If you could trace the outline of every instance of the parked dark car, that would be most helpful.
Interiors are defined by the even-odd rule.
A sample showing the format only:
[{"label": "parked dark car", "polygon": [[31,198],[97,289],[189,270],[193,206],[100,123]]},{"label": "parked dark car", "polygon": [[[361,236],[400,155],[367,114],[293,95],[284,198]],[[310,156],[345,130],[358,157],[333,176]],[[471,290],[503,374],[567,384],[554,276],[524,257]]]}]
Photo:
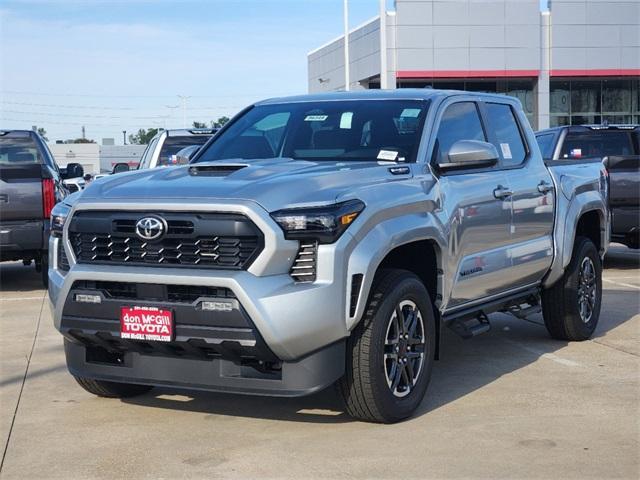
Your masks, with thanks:
[{"label": "parked dark car", "polygon": [[558,127],[537,132],[536,137],[543,156],[547,162],[569,162],[578,160],[583,161],[590,159],[597,161],[604,161],[608,171],[610,187],[609,196],[609,204],[612,217],[611,240],[635,249],[640,248],[640,125],[592,125],[590,126],[570,126]]},{"label": "parked dark car", "polygon": [[60,169],[55,162],[43,139],[35,132],[27,130],[0,130],[0,261],[13,261],[22,260],[27,266],[34,260],[37,269],[42,272],[43,283],[47,280],[49,225],[50,214],[54,205],[69,193],[63,182],[65,178],[83,177],[83,167],[76,163],[69,164],[66,169]]}]

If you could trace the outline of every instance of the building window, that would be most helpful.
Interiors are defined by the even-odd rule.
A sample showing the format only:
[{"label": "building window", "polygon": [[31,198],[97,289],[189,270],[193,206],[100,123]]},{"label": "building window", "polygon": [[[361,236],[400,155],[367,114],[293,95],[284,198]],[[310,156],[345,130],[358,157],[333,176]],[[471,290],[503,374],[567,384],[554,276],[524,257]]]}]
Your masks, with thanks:
[{"label": "building window", "polygon": [[639,105],[640,101],[640,79],[634,78],[604,78],[600,79],[573,79],[551,80],[550,89],[550,125],[553,126],[609,123],[617,124],[640,123],[640,117]]}]

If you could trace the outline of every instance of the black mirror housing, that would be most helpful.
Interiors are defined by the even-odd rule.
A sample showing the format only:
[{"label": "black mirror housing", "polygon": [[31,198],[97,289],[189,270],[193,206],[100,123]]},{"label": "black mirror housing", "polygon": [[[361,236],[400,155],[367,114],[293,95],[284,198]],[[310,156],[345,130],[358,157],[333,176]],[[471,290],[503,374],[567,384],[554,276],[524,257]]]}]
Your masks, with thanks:
[{"label": "black mirror housing", "polygon": [[63,179],[79,178],[84,176],[84,170],[81,164],[77,163],[68,163],[65,169],[61,169],[61,175]]},{"label": "black mirror housing", "polygon": [[128,164],[123,162],[124,163],[118,163],[113,167],[112,174],[114,174],[126,172],[130,171],[130,168]]}]

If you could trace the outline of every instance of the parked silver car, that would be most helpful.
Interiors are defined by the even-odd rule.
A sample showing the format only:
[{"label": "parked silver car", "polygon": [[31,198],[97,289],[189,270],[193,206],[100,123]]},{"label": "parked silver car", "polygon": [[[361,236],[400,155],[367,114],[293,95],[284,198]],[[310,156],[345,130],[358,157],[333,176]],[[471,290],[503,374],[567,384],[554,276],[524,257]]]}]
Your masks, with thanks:
[{"label": "parked silver car", "polygon": [[63,335],[68,369],[85,389],[97,395],[117,397],[142,393],[156,385],[277,396],[297,396],[319,391],[337,381],[348,412],[358,419],[390,423],[410,416],[424,396],[438,352],[441,328],[446,325],[468,338],[489,329],[488,314],[501,310],[523,318],[542,309],[550,335],[563,340],[587,340],[597,325],[601,303],[601,260],[609,244],[606,171],[600,162],[545,165],[519,101],[506,96],[447,91],[410,89],[327,94],[267,100],[251,107],[232,120],[186,166],[127,173],[95,183],[53,211],[49,292],[55,326]]}]

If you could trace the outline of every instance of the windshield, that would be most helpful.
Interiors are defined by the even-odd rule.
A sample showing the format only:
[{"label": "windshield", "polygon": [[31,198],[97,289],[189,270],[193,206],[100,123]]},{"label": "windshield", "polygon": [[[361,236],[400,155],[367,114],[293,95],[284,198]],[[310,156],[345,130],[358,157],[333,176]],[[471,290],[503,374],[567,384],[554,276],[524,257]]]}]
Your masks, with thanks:
[{"label": "windshield", "polygon": [[210,135],[192,135],[188,136],[168,136],[165,140],[160,152],[157,164],[157,166],[163,166],[176,165],[178,164],[177,159],[173,157],[176,154],[181,150],[186,147],[194,145],[201,146],[212,136]]},{"label": "windshield", "polygon": [[352,161],[357,160],[382,160],[410,162],[415,161],[422,126],[428,107],[428,102],[416,100],[361,100],[347,101],[306,102],[257,106],[251,109],[219,135],[198,158],[197,163],[225,159],[250,159],[288,158],[317,161],[328,160]]}]

